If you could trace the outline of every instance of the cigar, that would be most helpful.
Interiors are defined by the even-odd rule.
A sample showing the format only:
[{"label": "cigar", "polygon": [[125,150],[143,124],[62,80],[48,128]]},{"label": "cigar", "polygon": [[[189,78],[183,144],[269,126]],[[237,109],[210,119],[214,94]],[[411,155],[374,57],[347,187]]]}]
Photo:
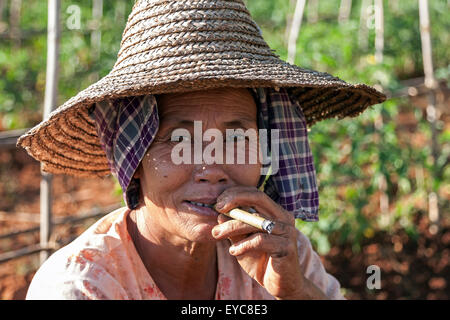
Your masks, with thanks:
[{"label": "cigar", "polygon": [[[274,222],[266,219],[255,214],[246,211],[239,208],[236,208],[224,214],[229,217],[239,221],[243,222],[261,230],[265,231],[270,234],[274,226]],[[215,204],[214,207],[215,209]]]}]

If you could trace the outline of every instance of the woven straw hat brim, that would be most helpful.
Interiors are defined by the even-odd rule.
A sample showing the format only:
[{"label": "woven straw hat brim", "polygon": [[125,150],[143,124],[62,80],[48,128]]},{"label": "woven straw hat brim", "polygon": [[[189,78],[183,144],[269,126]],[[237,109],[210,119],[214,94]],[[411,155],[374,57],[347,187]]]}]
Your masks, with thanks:
[{"label": "woven straw hat brim", "polygon": [[141,0],[136,3],[129,17],[122,39],[117,61],[109,74],[70,99],[51,114],[48,120],[41,123],[19,138],[18,145],[24,147],[30,155],[42,162],[44,171],[80,176],[105,175],[110,173],[105,154],[101,147],[93,121],[87,112],[94,103],[107,99],[115,99],[123,97],[200,90],[222,87],[288,87],[292,96],[298,100],[309,126],[321,120],[335,117],[340,118],[358,115],[371,105],[383,102],[386,98],[383,94],[364,84],[351,85],[329,74],[300,68],[282,61],[265,42],[242,1],[214,1],[208,0],[180,1]]}]

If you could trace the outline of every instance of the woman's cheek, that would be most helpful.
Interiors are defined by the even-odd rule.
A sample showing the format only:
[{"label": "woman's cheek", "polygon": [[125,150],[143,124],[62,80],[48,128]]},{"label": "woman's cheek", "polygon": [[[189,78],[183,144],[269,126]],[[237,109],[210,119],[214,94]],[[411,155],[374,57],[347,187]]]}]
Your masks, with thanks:
[{"label": "woman's cheek", "polygon": [[237,164],[233,165],[227,165],[227,171],[230,177],[237,185],[254,186],[256,187],[259,181],[261,173],[261,164]]},{"label": "woman's cheek", "polygon": [[184,181],[183,177],[188,174],[187,166],[183,164],[179,165],[174,164],[171,158],[171,148],[167,146],[155,146],[151,148],[143,160],[143,165],[147,183],[151,189],[158,189],[153,191],[159,192],[170,191],[175,186],[182,183]]}]

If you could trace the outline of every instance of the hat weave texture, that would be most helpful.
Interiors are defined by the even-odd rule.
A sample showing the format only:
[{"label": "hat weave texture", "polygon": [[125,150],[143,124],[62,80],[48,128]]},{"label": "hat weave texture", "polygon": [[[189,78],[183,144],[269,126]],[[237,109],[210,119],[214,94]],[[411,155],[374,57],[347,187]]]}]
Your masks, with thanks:
[{"label": "hat weave texture", "polygon": [[69,174],[79,176],[103,176],[110,173],[108,163],[99,141],[94,121],[89,115],[97,102],[139,95],[203,90],[221,87],[273,88],[286,87],[292,99],[299,102],[309,127],[322,119],[350,117],[358,115],[371,105],[383,102],[386,98],[383,94],[364,84],[350,84],[329,74],[301,68],[282,61],[266,43],[242,0],[140,0],[135,3],[126,25],[115,65],[107,75],[70,99],[50,114],[49,118],[30,130],[18,140],[18,146],[24,147],[30,155],[43,163],[43,169],[48,172]]}]

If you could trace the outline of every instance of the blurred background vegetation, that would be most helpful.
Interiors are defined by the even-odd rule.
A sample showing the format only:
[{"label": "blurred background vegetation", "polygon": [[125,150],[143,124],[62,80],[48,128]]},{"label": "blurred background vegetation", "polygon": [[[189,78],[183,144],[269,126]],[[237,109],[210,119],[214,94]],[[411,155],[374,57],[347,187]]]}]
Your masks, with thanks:
[{"label": "blurred background vegetation", "polygon": [[[388,94],[390,99],[383,104],[374,106],[357,118],[340,120],[325,120],[311,127],[310,137],[320,188],[320,221],[316,223],[297,222],[297,226],[310,237],[319,254],[327,254],[334,245],[350,245],[353,252],[361,251],[361,243],[381,232],[392,235],[402,229],[413,242],[419,237],[416,214],[429,212],[429,194],[437,195],[440,221],[448,219],[450,190],[448,161],[450,154],[450,129],[448,100],[438,99],[438,118],[436,122],[438,152],[437,157],[433,157],[431,125],[426,112],[426,94],[420,96],[424,76],[419,21],[418,1],[394,0],[384,2],[384,45],[382,62],[375,58],[375,29],[373,25],[373,13],[368,13],[368,21],[361,22],[361,6],[364,0],[352,0],[348,17],[339,20],[340,0],[307,1],[297,43],[295,63],[302,67],[330,73],[352,83],[364,83],[374,86]],[[13,3],[18,1],[0,0],[0,56],[0,131],[30,127],[41,121],[45,89],[47,7],[46,0],[24,0],[18,19],[14,19]],[[128,0],[103,1],[102,19],[98,21],[92,15],[92,0],[62,1],[59,94],[59,105],[109,72],[115,62],[123,30],[134,1]],[[267,42],[285,61],[288,56],[288,29],[296,4],[294,0],[246,0],[249,10],[260,27]],[[436,77],[445,87],[450,77],[450,0],[429,0],[433,62]],[[74,5],[80,9],[80,26],[74,28]],[[101,43],[96,42],[94,33],[101,30]]]},{"label": "blurred background vegetation", "polygon": [[[363,1],[352,1],[351,11],[347,20],[338,22],[341,1],[316,1],[317,7],[313,7],[314,1],[307,1],[297,43],[295,63],[302,67],[328,72],[352,83],[364,83],[381,88],[390,98],[387,102],[373,107],[358,118],[341,120],[326,120],[316,124],[311,128],[310,139],[320,186],[320,220],[317,224],[298,222],[297,226],[311,238],[321,254],[329,253],[332,241],[338,244],[351,243],[354,251],[359,251],[362,239],[372,237],[381,230],[393,233],[403,228],[411,238],[418,238],[414,216],[419,210],[428,211],[428,194],[433,191],[439,194],[440,214],[445,216],[449,214],[450,174],[447,164],[450,153],[450,125],[442,120],[436,122],[440,155],[434,164],[431,145],[431,128],[426,115],[426,110],[415,105],[408,95],[395,98],[395,93],[405,86],[402,81],[424,77],[418,6],[418,1],[384,1],[384,48],[382,62],[375,62],[375,27],[369,16],[367,38],[361,40],[361,6]],[[294,13],[295,1],[279,0],[269,1],[247,0],[249,9],[263,31],[264,37],[283,59],[287,59],[287,21]],[[429,4],[434,67],[436,78],[448,81],[450,77],[450,9],[448,1],[431,0]],[[380,208],[380,200],[384,197],[388,202],[386,208]],[[400,113],[410,115],[412,119],[405,122]],[[449,105],[441,105],[440,109],[447,109],[447,118]],[[383,179],[387,184],[379,186]]]}]

